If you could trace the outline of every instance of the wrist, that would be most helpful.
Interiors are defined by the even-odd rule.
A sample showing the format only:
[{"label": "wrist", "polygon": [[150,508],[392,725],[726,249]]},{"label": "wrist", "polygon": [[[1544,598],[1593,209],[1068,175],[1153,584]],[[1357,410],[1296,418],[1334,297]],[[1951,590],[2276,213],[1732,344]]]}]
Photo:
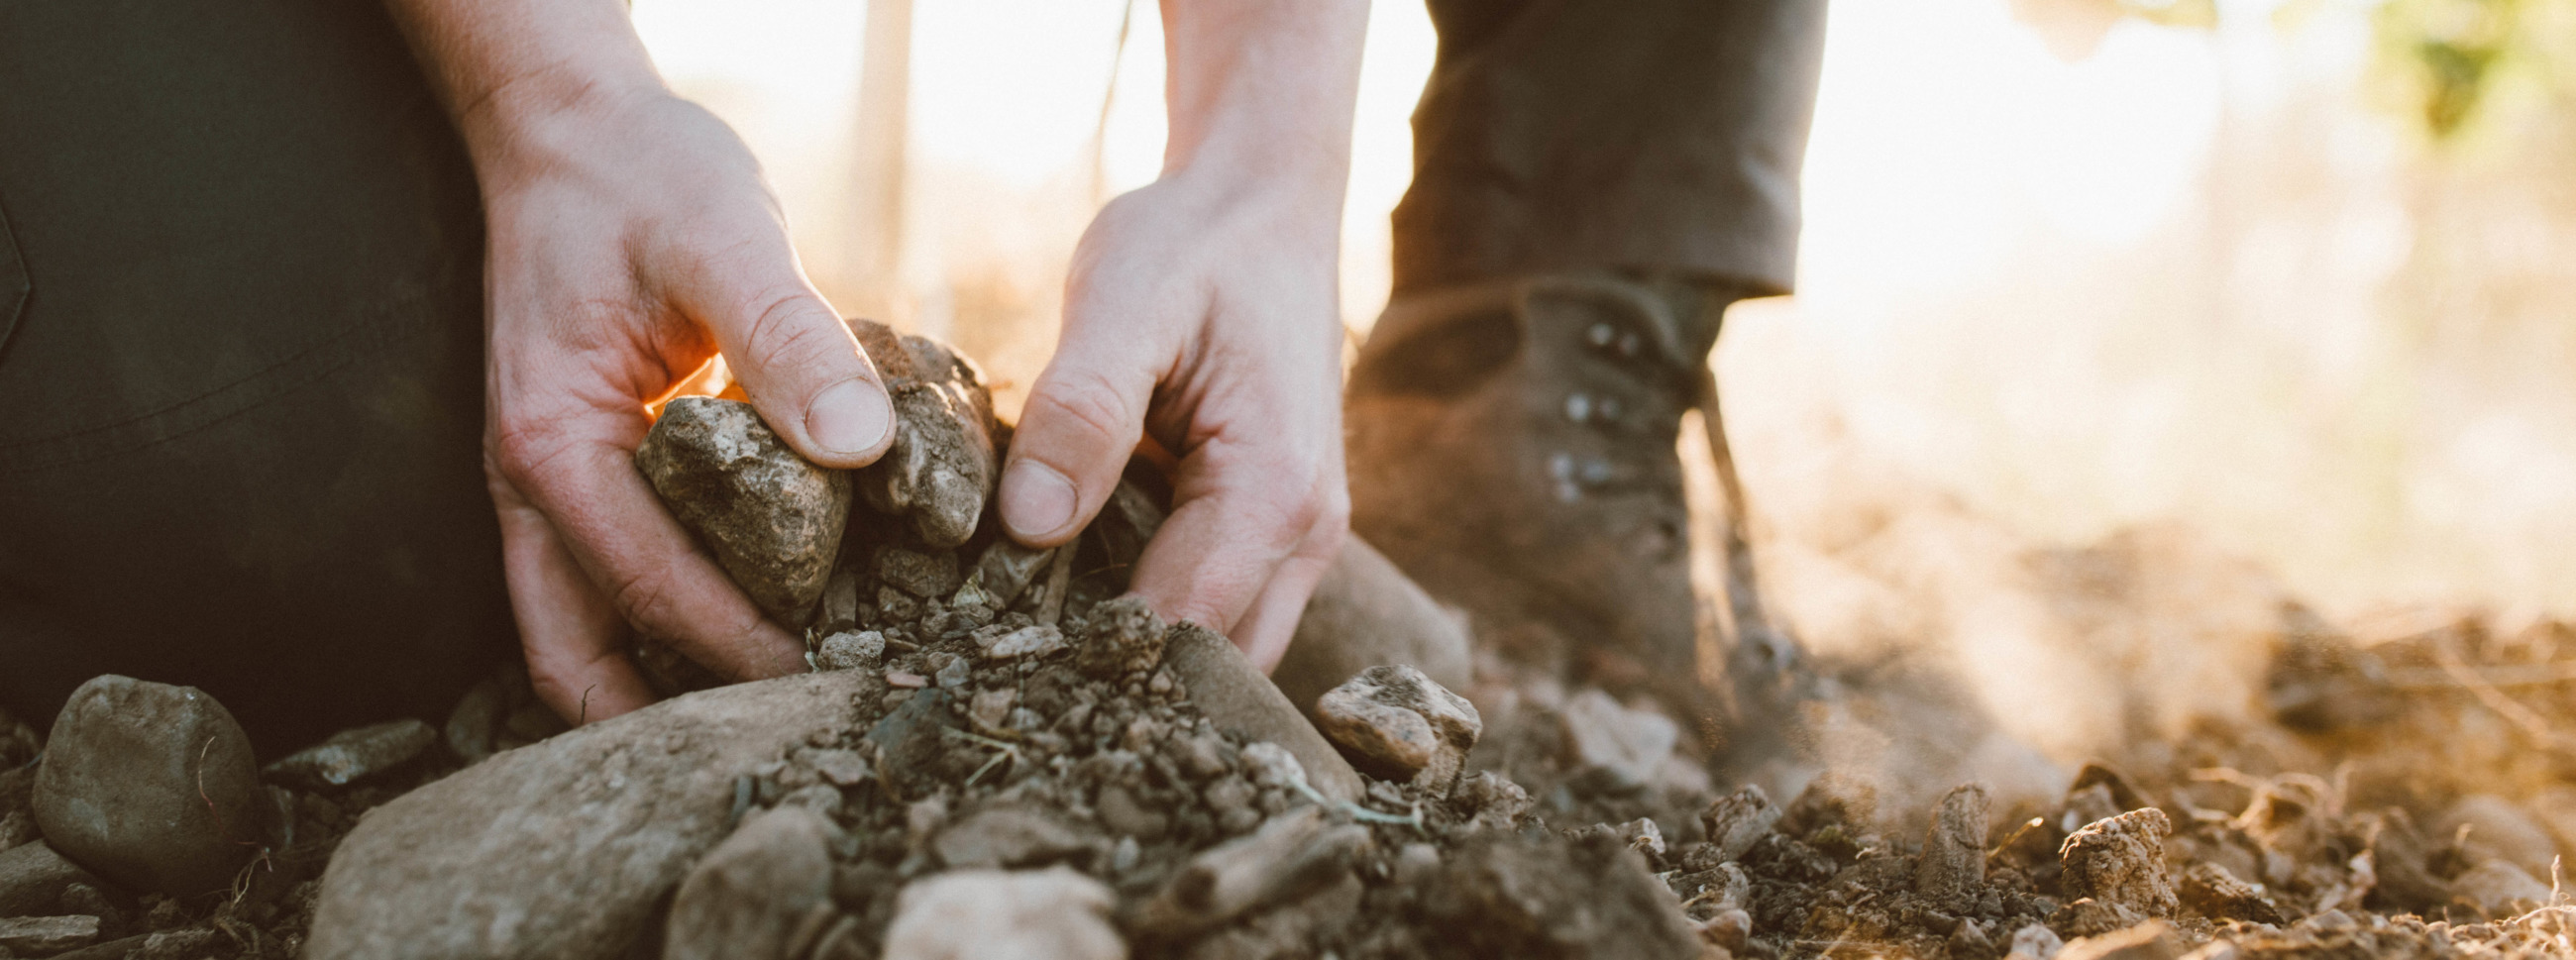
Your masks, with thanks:
[{"label": "wrist", "polygon": [[503,177],[509,171],[543,165],[565,145],[579,143],[642,102],[669,96],[668,90],[650,70],[620,70],[559,63],[513,75],[458,105],[456,122],[475,167],[489,179]]}]

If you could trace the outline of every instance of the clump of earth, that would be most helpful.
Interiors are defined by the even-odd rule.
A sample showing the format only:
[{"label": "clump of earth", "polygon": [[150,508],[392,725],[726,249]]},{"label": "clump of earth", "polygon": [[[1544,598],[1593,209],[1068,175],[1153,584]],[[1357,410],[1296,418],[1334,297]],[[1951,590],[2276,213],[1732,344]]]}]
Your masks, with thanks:
[{"label": "clump of earth", "polygon": [[[2550,623],[2495,637],[2476,619],[2365,647],[2295,610],[2284,616],[2262,712],[2083,765],[2061,795],[2004,798],[1973,782],[1931,792],[1888,789],[1867,770],[1812,770],[1783,798],[1726,779],[1718,758],[1653,700],[1524,677],[1451,688],[1409,663],[1377,664],[1304,704],[1254,682],[1222,636],[1162,620],[1126,592],[1126,568],[1153,534],[1159,499],[1142,473],[1081,538],[1051,551],[1007,543],[979,513],[1006,438],[971,367],[934,344],[907,338],[889,372],[907,433],[890,465],[842,478],[793,462],[745,405],[715,398],[675,401],[668,433],[697,432],[644,467],[679,515],[774,617],[804,630],[817,676],[714,689],[686,660],[648,642],[637,653],[673,702],[566,733],[509,670],[476,689],[440,727],[412,720],[359,729],[257,768],[202,692],[111,677],[87,685],[47,732],[0,715],[0,957],[617,956],[804,958],[1737,957],[1893,956],[1939,958],[2507,957],[2576,955],[2556,857],[2576,845],[2576,753],[2557,731],[2576,721],[2576,630]],[[1874,695],[1856,670],[1841,696]]]}]

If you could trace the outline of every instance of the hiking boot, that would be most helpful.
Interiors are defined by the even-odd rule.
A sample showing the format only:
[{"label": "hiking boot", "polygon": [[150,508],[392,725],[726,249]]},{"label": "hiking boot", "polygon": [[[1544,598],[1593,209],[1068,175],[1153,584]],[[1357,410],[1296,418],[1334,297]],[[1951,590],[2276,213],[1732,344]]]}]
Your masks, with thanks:
[{"label": "hiking boot", "polygon": [[1683,477],[1675,442],[1683,413],[1692,407],[1722,312],[1737,292],[1674,281],[1591,273],[1546,275],[1398,296],[1362,348],[1345,398],[1353,529],[1435,595],[1468,610],[1480,643],[1518,664],[1613,687],[1669,688],[1695,682],[1695,619]]}]

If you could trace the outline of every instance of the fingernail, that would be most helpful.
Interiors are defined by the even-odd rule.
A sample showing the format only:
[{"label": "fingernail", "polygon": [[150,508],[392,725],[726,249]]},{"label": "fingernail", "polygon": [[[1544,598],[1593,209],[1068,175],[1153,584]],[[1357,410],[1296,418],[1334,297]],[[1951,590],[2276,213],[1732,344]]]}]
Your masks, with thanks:
[{"label": "fingernail", "polygon": [[873,384],[854,378],[827,388],[809,406],[805,419],[808,436],[826,452],[854,456],[864,454],[885,440],[894,421],[891,406],[884,392]]},{"label": "fingernail", "polygon": [[1072,521],[1077,505],[1077,492],[1068,479],[1050,467],[1036,461],[1024,460],[1011,465],[1002,481],[1000,494],[1003,522],[1018,537],[1035,537],[1053,533]]}]

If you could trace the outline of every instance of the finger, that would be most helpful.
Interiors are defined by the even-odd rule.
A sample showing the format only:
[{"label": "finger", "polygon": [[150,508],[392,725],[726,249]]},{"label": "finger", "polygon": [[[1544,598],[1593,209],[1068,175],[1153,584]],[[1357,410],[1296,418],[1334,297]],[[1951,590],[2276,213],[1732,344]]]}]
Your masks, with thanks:
[{"label": "finger", "polygon": [[1146,407],[1157,376],[1141,358],[1150,351],[1131,343],[1098,344],[1099,338],[1069,338],[1035,383],[1009,447],[999,491],[1000,518],[1012,537],[1032,547],[1051,547],[1071,539],[1097,513],[1113,491],[1141,435]]},{"label": "finger", "polygon": [[665,297],[711,332],[737,380],[765,421],[805,458],[827,467],[854,468],[876,461],[893,439],[895,417],[880,374],[839,315],[805,279],[782,233],[724,252],[692,251],[666,274]]},{"label": "finger", "polygon": [[538,697],[568,722],[577,725],[618,715],[650,704],[654,698],[646,682],[623,652],[627,626],[610,603],[594,588],[572,555],[564,548],[542,514],[501,481],[491,484],[501,526],[504,570],[531,682]]},{"label": "finger", "polygon": [[[1294,452],[1255,459],[1222,438],[1205,444],[1183,461],[1176,508],[1139,559],[1133,587],[1166,620],[1191,620],[1231,636],[1289,559],[1329,545],[1309,542],[1312,531],[1342,527],[1347,521],[1346,497],[1329,496],[1321,478],[1326,468],[1310,465],[1300,469]],[[1294,571],[1279,586],[1279,604],[1302,603],[1322,573],[1320,568]],[[1272,614],[1256,628],[1281,631],[1282,614]],[[1285,629],[1293,630],[1295,613],[1284,614]],[[1284,650],[1284,639],[1262,641]]]},{"label": "finger", "polygon": [[[540,423],[501,435],[497,458],[504,479],[538,509],[594,585],[635,629],[672,643],[682,654],[734,682],[803,672],[803,644],[768,620],[664,510],[630,457],[635,438],[586,436]],[[630,432],[642,433],[640,412]]]},{"label": "finger", "polygon": [[1339,551],[1347,533],[1347,523],[1320,522],[1292,555],[1282,562],[1228,635],[1255,665],[1267,673],[1276,667],[1289,647],[1306,606]]}]

